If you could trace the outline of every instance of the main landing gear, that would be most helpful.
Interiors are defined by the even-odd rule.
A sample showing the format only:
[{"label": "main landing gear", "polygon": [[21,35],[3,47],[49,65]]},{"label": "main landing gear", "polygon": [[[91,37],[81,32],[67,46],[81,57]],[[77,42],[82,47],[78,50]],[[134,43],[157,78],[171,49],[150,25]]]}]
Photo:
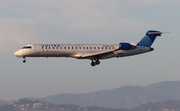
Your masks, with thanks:
[{"label": "main landing gear", "polygon": [[92,60],[91,65],[92,66],[99,65],[100,63],[100,62],[97,58],[96,60]]},{"label": "main landing gear", "polygon": [[26,61],[26,58],[24,56],[23,58],[23,63],[27,62]]}]

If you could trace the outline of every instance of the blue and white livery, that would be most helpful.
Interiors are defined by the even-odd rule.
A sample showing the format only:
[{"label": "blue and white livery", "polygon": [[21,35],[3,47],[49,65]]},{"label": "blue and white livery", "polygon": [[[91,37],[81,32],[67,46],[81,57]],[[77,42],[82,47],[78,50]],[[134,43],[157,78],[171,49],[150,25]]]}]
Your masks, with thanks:
[{"label": "blue and white livery", "polygon": [[153,30],[149,30],[143,38],[137,43],[136,44],[134,43],[120,42],[119,44],[32,44],[24,46],[23,48],[19,50],[14,53],[17,57],[22,57],[25,64],[26,60],[26,57],[70,57],[80,59],[88,59],[92,61],[91,64],[93,66],[98,65],[100,64],[100,60],[105,59],[117,57],[122,57],[135,55],[144,53],[149,52],[154,50],[151,46],[156,38],[157,36],[161,36],[162,32]]}]

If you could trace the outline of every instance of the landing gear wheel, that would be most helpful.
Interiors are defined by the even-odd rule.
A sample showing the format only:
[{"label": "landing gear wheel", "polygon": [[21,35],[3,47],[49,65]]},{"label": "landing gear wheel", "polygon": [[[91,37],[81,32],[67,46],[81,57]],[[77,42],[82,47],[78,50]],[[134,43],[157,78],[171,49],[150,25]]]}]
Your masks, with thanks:
[{"label": "landing gear wheel", "polygon": [[96,60],[96,65],[99,65],[100,63],[100,61],[98,60]]},{"label": "landing gear wheel", "polygon": [[99,59],[94,59],[93,61],[92,59],[91,66],[99,65],[100,63]]},{"label": "landing gear wheel", "polygon": [[26,58],[24,56],[23,58],[23,63],[27,62],[26,61]]},{"label": "landing gear wheel", "polygon": [[91,64],[91,66],[95,66],[96,64],[96,63],[92,61]]},{"label": "landing gear wheel", "polygon": [[27,62],[25,61],[27,60],[23,60],[23,63]]}]

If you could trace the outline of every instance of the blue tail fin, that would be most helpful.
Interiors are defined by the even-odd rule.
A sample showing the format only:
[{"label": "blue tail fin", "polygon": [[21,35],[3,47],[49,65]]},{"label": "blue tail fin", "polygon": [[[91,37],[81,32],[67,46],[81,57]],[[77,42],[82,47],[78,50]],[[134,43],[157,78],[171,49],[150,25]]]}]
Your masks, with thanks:
[{"label": "blue tail fin", "polygon": [[137,45],[138,46],[151,47],[151,46],[156,38],[157,36],[161,36],[162,32],[153,30],[149,30],[146,34],[140,41]]}]

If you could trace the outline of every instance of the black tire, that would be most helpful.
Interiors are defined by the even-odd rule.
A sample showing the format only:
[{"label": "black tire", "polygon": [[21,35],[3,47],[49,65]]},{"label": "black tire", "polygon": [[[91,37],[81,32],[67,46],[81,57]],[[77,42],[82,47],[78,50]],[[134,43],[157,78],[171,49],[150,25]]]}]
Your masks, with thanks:
[{"label": "black tire", "polygon": [[97,64],[95,62],[91,62],[91,66],[95,66]]},{"label": "black tire", "polygon": [[99,65],[100,63],[100,61],[98,59],[96,62],[96,65]]},{"label": "black tire", "polygon": [[27,60],[23,60],[23,63],[27,62],[25,61]]}]

